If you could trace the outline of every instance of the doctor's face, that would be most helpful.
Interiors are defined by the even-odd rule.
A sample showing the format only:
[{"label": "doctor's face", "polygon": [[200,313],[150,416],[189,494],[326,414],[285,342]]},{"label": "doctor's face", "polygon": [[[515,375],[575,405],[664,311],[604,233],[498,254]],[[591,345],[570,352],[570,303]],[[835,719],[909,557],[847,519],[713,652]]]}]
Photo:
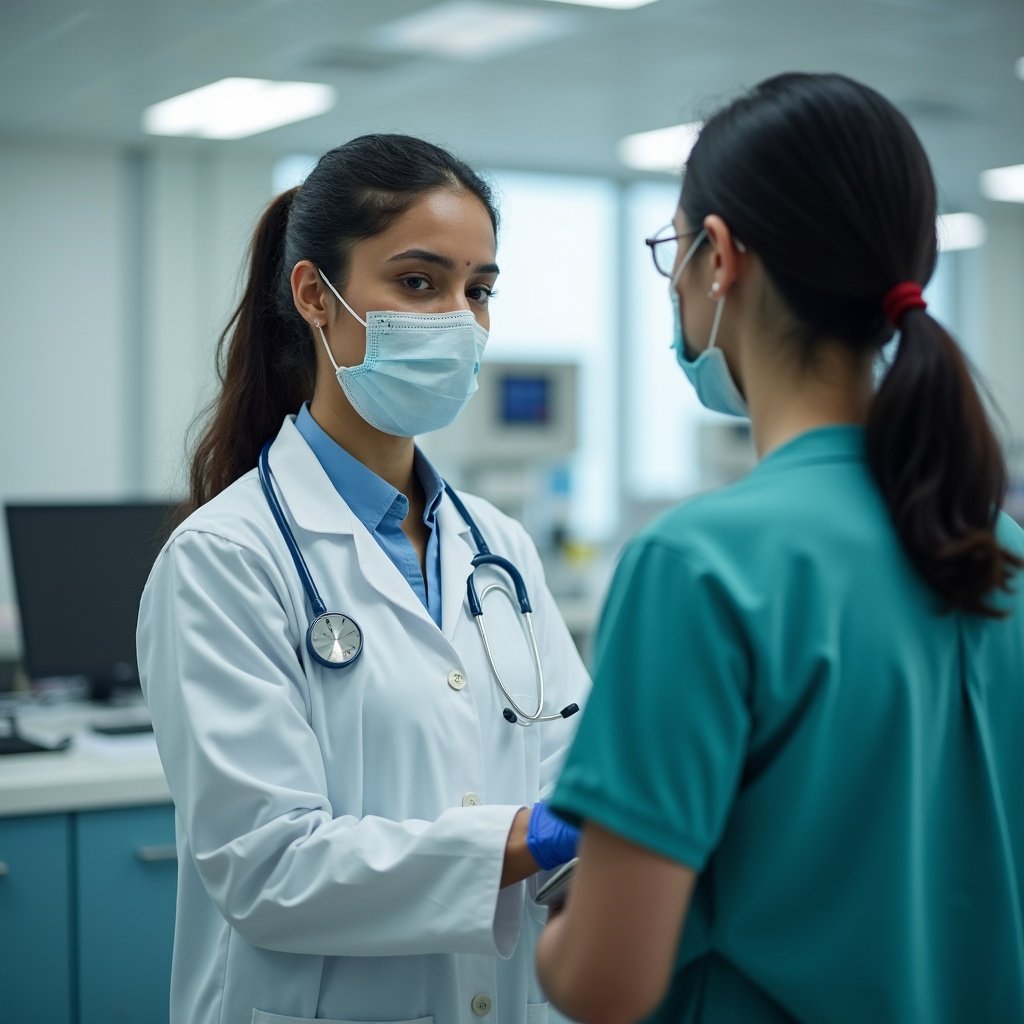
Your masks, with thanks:
[{"label": "doctor's face", "polygon": [[[391,311],[437,313],[470,310],[480,325],[489,330],[489,302],[498,273],[495,235],[487,209],[477,197],[467,192],[439,189],[423,194],[382,233],[353,243],[349,255],[349,270],[346,282],[332,282],[351,307],[364,321],[369,311]],[[341,365],[354,366],[362,362],[365,352],[365,328],[336,301],[330,332],[335,355]]]}]

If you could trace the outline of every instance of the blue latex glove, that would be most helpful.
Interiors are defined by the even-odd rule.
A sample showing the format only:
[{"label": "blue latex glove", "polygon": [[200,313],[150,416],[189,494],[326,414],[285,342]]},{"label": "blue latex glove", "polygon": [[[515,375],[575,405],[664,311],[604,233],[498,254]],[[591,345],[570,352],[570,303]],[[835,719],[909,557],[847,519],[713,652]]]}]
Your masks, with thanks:
[{"label": "blue latex glove", "polygon": [[554,868],[570,860],[575,856],[579,837],[579,829],[567,823],[555,815],[544,802],[536,802],[532,809],[529,821],[526,841],[529,850],[534,859],[543,870]]}]

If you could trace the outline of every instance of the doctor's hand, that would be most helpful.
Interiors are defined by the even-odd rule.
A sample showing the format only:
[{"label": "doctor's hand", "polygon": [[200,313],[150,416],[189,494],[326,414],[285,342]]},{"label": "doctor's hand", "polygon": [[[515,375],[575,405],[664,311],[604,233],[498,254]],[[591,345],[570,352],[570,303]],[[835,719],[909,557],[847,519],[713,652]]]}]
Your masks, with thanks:
[{"label": "doctor's hand", "polygon": [[544,802],[540,801],[533,806],[529,821],[526,840],[529,851],[541,869],[552,869],[570,860],[575,856],[579,837],[579,829],[569,824],[554,814]]}]

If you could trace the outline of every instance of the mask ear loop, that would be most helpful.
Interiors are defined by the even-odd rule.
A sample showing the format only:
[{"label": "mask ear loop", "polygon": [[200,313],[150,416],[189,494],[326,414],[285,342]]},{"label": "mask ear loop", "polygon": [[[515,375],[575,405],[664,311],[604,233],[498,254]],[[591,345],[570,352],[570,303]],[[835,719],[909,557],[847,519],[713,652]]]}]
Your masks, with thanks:
[{"label": "mask ear loop", "polygon": [[[316,271],[332,293],[344,307],[364,328],[368,327],[367,321],[363,320],[342,297],[319,267]],[[334,359],[320,321],[316,320],[314,324],[320,335],[322,342],[331,364],[336,374],[341,368]]]},{"label": "mask ear loop", "polygon": [[671,278],[671,286],[675,288],[685,268],[688,264],[699,246],[707,236],[707,230],[703,227],[684,255],[678,268]]},{"label": "mask ear loop", "polygon": [[318,267],[317,269],[320,276],[329,289],[349,313],[365,328],[368,326],[367,321],[362,319],[343,298],[328,279]]},{"label": "mask ear loop", "polygon": [[[716,301],[717,305],[709,341],[708,345],[708,349],[714,348],[720,323],[724,308],[726,296],[718,294],[720,290],[720,286],[718,282],[714,282],[709,293],[709,297]],[[747,249],[744,243],[734,236],[733,241],[735,246],[741,253],[745,253]]]},{"label": "mask ear loop", "polygon": [[326,338],[325,333],[321,325],[318,320],[315,325],[320,335],[322,342],[331,364],[336,374],[337,374],[341,367],[335,361]]},{"label": "mask ear loop", "polygon": [[716,340],[722,315],[724,311],[725,301],[725,295],[715,298],[717,304],[708,345],[709,350],[715,347]]}]

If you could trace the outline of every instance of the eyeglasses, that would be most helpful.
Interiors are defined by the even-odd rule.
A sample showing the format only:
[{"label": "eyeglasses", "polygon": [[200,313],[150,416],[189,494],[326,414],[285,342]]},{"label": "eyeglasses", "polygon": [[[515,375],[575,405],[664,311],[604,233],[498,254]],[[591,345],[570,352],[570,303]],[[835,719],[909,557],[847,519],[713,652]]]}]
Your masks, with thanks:
[{"label": "eyeglasses", "polygon": [[652,237],[645,239],[645,244],[650,247],[653,261],[658,273],[668,278],[672,277],[676,263],[680,239],[689,238],[699,234],[701,229],[681,233],[677,233],[674,224],[670,223],[661,229]]}]

